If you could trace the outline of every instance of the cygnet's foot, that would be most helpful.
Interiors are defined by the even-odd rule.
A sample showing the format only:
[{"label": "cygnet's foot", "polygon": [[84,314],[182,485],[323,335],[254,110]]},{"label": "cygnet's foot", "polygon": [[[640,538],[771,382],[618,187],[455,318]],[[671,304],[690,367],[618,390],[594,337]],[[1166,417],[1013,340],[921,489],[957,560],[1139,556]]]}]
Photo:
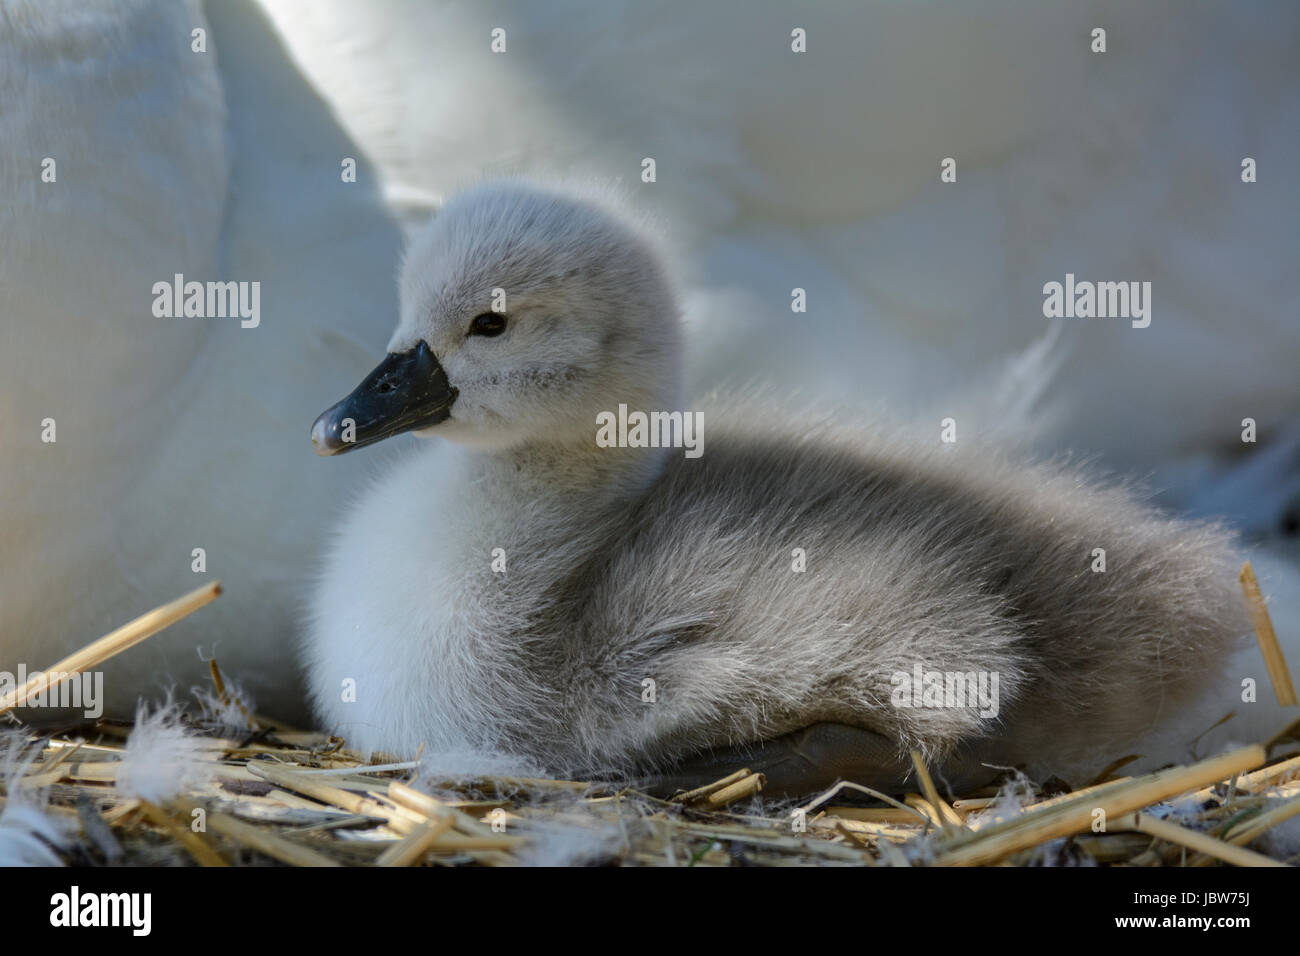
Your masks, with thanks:
[{"label": "cygnet's foot", "polygon": [[796,797],[824,790],[842,779],[889,794],[916,787],[905,782],[914,771],[910,760],[899,755],[896,742],[877,733],[848,725],[830,722],[817,724],[773,739],[744,746],[713,750],[687,759],[668,772],[639,780],[640,789],[660,798],[707,785],[742,768],[766,775],[763,795],[775,797]]}]

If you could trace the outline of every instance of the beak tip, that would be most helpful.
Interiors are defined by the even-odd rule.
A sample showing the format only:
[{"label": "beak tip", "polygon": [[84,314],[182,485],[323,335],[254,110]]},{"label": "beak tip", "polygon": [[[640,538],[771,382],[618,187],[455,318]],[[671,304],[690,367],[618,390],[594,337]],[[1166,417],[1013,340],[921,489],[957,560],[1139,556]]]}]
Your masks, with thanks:
[{"label": "beak tip", "polygon": [[327,416],[323,414],[317,418],[312,427],[311,434],[311,441],[316,454],[322,457],[328,457],[334,455],[337,451],[329,439],[325,420]]}]

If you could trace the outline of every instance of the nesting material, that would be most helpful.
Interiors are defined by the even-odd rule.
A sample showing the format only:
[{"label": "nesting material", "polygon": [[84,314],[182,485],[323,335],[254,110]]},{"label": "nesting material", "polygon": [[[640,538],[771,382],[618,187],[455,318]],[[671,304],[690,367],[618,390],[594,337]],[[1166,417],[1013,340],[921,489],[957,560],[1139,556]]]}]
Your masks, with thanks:
[{"label": "nesting material", "polygon": [[[1187,766],[1052,796],[1022,777],[1013,783],[1009,801],[976,794],[950,803],[936,794],[905,794],[900,806],[847,806],[828,802],[858,793],[851,787],[801,808],[761,799],[761,776],[745,771],[691,796],[665,801],[609,784],[485,777],[446,784],[430,794],[409,786],[414,770],[368,763],[326,735],[259,729],[238,740],[186,717],[186,755],[205,764],[206,781],[167,796],[168,787],[122,787],[130,742],[142,731],[106,721],[63,730],[44,741],[22,777],[6,783],[7,800],[39,783],[49,808],[34,818],[25,804],[0,816],[0,849],[9,845],[11,862],[110,863],[88,821],[103,823],[123,852],[118,862],[172,862],[190,865],[506,865],[562,862],[637,865],[980,865],[1033,862],[1108,865],[1279,865],[1297,860],[1267,855],[1276,842],[1260,839],[1300,813],[1300,773],[1295,756],[1267,763],[1262,746],[1247,747]],[[1171,822],[1167,804],[1181,797],[1180,822]],[[1232,786],[1253,772],[1259,786]]]},{"label": "nesting material", "polygon": [[[53,687],[77,674],[91,670],[111,658],[150,637],[209,603],[221,594],[221,584],[214,581],[135,619],[32,677],[26,684],[0,698],[0,715],[21,706],[30,695]],[[58,680],[52,680],[50,675],[58,675]]]},{"label": "nesting material", "polygon": [[58,821],[46,815],[39,807],[13,801],[8,804],[0,815],[0,867],[21,866],[60,866],[63,862],[56,850],[65,843],[67,833]]},{"label": "nesting material", "polygon": [[[339,738],[292,729],[257,714],[212,661],[213,686],[192,714],[171,703],[139,711],[134,725],[109,720],[13,733],[0,803],[0,863],[352,866],[579,864],[698,866],[762,865],[957,866],[969,865],[1274,866],[1300,863],[1295,829],[1300,817],[1300,753],[1294,724],[1272,740],[1141,776],[1113,778],[1132,756],[1121,757],[1075,789],[1054,780],[1051,789],[1013,772],[999,788],[944,799],[919,754],[913,754],[915,793],[885,794],[845,782],[801,804],[764,798],[764,777],[743,767],[712,784],[663,801],[619,784],[488,775],[461,780],[419,777],[419,761],[381,757],[366,762]],[[103,659],[101,642],[68,660]],[[198,592],[181,600],[195,610]]]},{"label": "nesting material", "polygon": [[1239,578],[1260,648],[1279,703],[1283,706],[1296,706],[1300,704],[1284,655],[1274,629],[1259,585],[1250,562],[1245,562]]},{"label": "nesting material", "polygon": [[124,796],[153,803],[164,803],[182,794],[200,787],[215,774],[215,759],[206,753],[205,741],[187,728],[182,722],[179,708],[170,700],[152,710],[142,701],[138,706],[134,726],[129,735],[118,766],[115,781],[118,792]]},{"label": "nesting material", "polygon": [[29,749],[22,735],[0,731],[0,780],[4,780],[4,790],[7,799],[0,806],[0,866],[59,866],[63,861],[54,850],[67,842],[69,834],[62,821],[45,813],[43,796],[30,771],[38,753]]}]

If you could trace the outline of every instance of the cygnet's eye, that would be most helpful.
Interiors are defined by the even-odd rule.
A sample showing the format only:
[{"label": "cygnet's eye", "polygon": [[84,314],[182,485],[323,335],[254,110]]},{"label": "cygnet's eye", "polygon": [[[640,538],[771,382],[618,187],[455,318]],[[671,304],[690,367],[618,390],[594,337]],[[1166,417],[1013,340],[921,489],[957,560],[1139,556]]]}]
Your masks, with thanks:
[{"label": "cygnet's eye", "polygon": [[504,332],[507,322],[507,317],[503,313],[488,312],[480,314],[473,319],[470,326],[469,335],[496,336]]}]

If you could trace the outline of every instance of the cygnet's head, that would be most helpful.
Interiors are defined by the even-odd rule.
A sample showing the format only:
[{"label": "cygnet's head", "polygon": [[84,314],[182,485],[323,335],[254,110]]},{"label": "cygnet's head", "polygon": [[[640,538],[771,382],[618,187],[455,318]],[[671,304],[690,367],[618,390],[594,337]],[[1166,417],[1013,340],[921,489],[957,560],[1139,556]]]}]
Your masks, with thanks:
[{"label": "cygnet's head", "polygon": [[384,360],[352,394],[319,416],[311,435],[318,454],[334,455],[408,430],[484,447],[505,448],[532,440],[595,439],[598,412],[616,410],[620,402],[646,411],[676,407],[680,377],[680,347],[677,308],[658,254],[650,240],[597,200],[518,182],[483,185],[452,198],[412,242],[400,275],[401,315]]}]

